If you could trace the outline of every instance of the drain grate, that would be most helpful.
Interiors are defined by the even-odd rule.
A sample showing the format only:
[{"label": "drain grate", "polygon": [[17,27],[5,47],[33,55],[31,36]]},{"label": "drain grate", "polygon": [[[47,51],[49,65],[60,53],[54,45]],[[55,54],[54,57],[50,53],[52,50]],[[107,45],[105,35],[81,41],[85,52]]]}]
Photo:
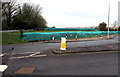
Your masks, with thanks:
[{"label": "drain grate", "polygon": [[35,69],[35,67],[22,67],[16,71],[15,72],[15,73],[20,74],[28,74],[32,73]]}]

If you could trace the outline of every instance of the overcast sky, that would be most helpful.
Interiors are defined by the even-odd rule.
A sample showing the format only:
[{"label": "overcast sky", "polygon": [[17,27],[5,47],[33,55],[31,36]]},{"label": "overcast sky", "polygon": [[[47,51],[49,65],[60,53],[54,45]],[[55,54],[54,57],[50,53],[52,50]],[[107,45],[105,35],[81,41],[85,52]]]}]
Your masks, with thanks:
[{"label": "overcast sky", "polygon": [[118,20],[118,1],[120,1],[120,0],[25,0],[19,0],[19,2],[24,2],[38,4],[42,7],[43,7],[42,14],[45,19],[46,19],[47,23],[48,26],[51,27],[55,26],[56,27],[88,27],[97,26],[100,24],[98,23],[104,22],[108,23],[108,7],[109,1],[110,1],[110,7],[111,5],[110,14],[110,26],[113,22],[114,24],[114,21]]}]

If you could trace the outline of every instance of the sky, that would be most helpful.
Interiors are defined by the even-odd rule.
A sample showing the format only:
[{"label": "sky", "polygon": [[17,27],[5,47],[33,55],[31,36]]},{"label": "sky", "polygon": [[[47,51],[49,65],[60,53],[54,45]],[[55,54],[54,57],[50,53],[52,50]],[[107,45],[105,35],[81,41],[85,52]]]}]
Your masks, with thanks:
[{"label": "sky", "polygon": [[47,22],[48,27],[52,27],[54,26],[59,28],[66,27],[94,27],[99,25],[99,23],[104,22],[108,23],[108,9],[109,1],[110,1],[110,26],[116,21],[118,21],[118,3],[120,0],[21,0],[17,0],[21,3],[28,3],[37,4],[41,6],[42,8],[43,6],[42,15],[45,19]]}]

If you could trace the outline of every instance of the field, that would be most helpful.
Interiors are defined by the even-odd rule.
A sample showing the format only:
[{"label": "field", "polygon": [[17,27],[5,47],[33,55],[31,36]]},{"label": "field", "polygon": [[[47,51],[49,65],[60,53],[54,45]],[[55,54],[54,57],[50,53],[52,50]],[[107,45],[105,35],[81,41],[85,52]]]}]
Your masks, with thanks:
[{"label": "field", "polygon": [[23,43],[27,42],[28,41],[24,41],[20,40],[20,33],[18,32],[3,32],[2,35],[2,44],[10,44]]}]

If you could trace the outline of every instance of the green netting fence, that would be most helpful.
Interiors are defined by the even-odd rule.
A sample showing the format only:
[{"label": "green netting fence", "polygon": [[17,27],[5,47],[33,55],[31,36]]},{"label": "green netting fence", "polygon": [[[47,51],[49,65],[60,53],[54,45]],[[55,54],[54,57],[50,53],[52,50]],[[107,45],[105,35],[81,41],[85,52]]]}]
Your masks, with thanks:
[{"label": "green netting fence", "polygon": [[[23,33],[23,37],[22,35],[21,40],[35,41],[42,40],[60,40],[62,36],[63,37],[66,37],[68,39],[81,38],[85,37],[100,36],[107,35],[107,31],[98,31],[90,32],[80,31],[77,31],[73,32],[35,32],[27,33]],[[115,34],[116,34],[120,33],[120,31],[110,31],[109,33],[110,35]]]},{"label": "green netting fence", "polygon": [[45,28],[44,31],[97,31],[97,29],[87,28]]}]

